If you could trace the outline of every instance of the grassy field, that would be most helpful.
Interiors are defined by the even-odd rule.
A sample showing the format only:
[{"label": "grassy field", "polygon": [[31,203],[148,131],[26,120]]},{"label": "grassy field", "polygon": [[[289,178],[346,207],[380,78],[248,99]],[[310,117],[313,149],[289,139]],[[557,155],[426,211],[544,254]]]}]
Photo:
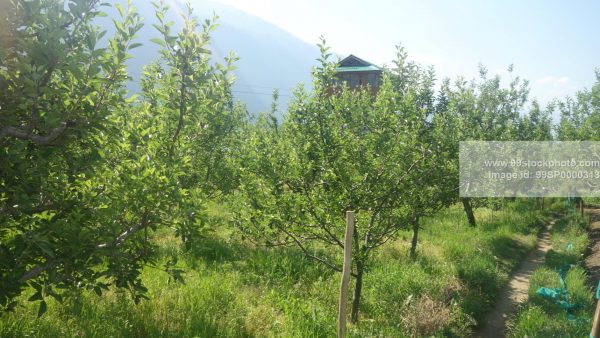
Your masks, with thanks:
[{"label": "grassy field", "polygon": [[[552,235],[552,249],[547,253],[545,265],[533,272],[531,280],[528,302],[522,306],[514,320],[509,324],[511,337],[588,337],[591,326],[591,320],[595,303],[592,298],[592,293],[586,279],[586,274],[582,264],[584,253],[588,246],[587,221],[581,218],[577,212],[571,212],[568,216],[560,220],[555,224]],[[540,287],[555,288],[562,287],[559,275],[559,270],[568,268],[565,280],[568,293],[568,302],[576,306],[568,312],[555,302],[543,297],[536,292]]]},{"label": "grassy field", "polygon": [[[27,303],[28,294],[21,297],[21,303],[14,313],[3,314],[0,320],[0,336],[57,337],[73,336],[84,337],[325,337],[335,336],[339,274],[305,257],[295,248],[261,249],[238,238],[237,234],[226,227],[228,215],[225,207],[213,208],[213,214],[224,224],[217,230],[204,236],[192,250],[186,251],[170,233],[162,233],[155,237],[165,261],[175,252],[180,256],[179,263],[185,270],[185,285],[168,283],[166,274],[151,267],[145,268],[143,277],[150,299],[136,306],[126,293],[112,290],[99,297],[90,291],[79,291],[64,304],[50,302],[48,312],[37,320],[37,303]],[[438,336],[461,337],[468,335],[492,305],[512,269],[534,246],[537,232],[547,220],[537,208],[534,200],[518,200],[513,202],[503,201],[497,211],[482,207],[476,210],[478,228],[469,227],[461,207],[455,206],[424,220],[416,260],[410,259],[408,254],[411,232],[403,232],[397,240],[381,248],[373,259],[365,277],[359,324],[348,329],[351,337],[377,337]],[[547,284],[541,272],[536,274],[536,284]],[[570,279],[582,278],[578,269],[572,269]],[[520,317],[540,310],[533,306]],[[519,323],[516,334],[523,332]]]}]

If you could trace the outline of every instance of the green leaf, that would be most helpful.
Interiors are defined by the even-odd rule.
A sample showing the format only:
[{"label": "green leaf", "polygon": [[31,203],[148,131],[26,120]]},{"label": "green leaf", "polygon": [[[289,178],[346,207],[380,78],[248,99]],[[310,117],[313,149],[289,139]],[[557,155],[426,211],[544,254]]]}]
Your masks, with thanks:
[{"label": "green leaf", "polygon": [[37,292],[28,299],[28,301],[30,301],[43,300],[43,299],[42,295],[40,291]]},{"label": "green leaf", "polygon": [[164,13],[160,11],[156,10],[158,11],[155,11],[156,18],[161,22],[162,22],[164,17]]},{"label": "green leaf", "polygon": [[164,40],[157,38],[153,38],[151,39],[150,40],[150,41],[155,43],[163,47],[166,47],[166,44]]},{"label": "green leaf", "polygon": [[133,43],[129,46],[129,50],[136,48],[143,45],[142,43]]},{"label": "green leaf", "polygon": [[39,283],[35,282],[31,282],[30,285],[31,286],[37,291],[41,293],[42,287]]},{"label": "green leaf", "polygon": [[199,52],[205,54],[209,54],[209,55],[213,53],[208,49],[203,48],[199,48]]},{"label": "green leaf", "polygon": [[56,212],[46,210],[40,213],[34,214],[33,213],[33,217],[38,218],[36,219],[42,220],[51,221],[52,219],[56,214]]},{"label": "green leaf", "polygon": [[124,35],[126,35],[126,33],[124,28],[121,22],[117,21],[118,20],[113,19],[113,21],[115,28]]},{"label": "green leaf", "polygon": [[119,12],[121,16],[124,16],[124,10],[121,4],[117,3],[115,3],[115,7]]},{"label": "green leaf", "polygon": [[47,305],[45,301],[41,301],[40,304],[38,311],[37,317],[39,318],[45,313],[47,309]]},{"label": "green leaf", "polygon": [[50,291],[49,294],[51,296],[57,301],[60,303],[64,302],[63,301],[62,295],[57,293],[53,291]]}]

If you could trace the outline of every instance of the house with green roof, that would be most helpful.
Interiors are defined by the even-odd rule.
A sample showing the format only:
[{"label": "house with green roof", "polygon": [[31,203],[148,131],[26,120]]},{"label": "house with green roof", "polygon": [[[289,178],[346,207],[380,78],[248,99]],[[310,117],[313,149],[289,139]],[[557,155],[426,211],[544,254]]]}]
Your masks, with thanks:
[{"label": "house with green roof", "polygon": [[376,93],[381,83],[382,71],[379,67],[371,63],[361,59],[353,55],[349,55],[338,63],[338,66],[336,70],[336,77],[339,82],[345,82],[351,88],[356,88],[368,85]]}]

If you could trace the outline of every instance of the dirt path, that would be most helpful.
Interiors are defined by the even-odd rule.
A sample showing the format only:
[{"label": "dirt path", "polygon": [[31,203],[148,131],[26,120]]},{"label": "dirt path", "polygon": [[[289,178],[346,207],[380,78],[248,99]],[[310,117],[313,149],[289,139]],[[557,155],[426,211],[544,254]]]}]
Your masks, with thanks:
[{"label": "dirt path", "polygon": [[600,280],[600,209],[585,209],[585,211],[590,218],[589,237],[590,242],[588,250],[589,254],[585,260],[585,266],[588,273],[590,283],[593,284],[592,287],[596,288],[599,278]]},{"label": "dirt path", "polygon": [[504,288],[494,308],[487,316],[482,329],[475,333],[474,337],[505,337],[505,328],[506,320],[516,311],[517,305],[527,300],[530,277],[535,269],[544,261],[546,254],[551,247],[550,236],[551,231],[554,221],[551,221],[538,235],[538,240],[536,249],[529,254],[521,263],[517,270],[510,275],[508,285]]}]

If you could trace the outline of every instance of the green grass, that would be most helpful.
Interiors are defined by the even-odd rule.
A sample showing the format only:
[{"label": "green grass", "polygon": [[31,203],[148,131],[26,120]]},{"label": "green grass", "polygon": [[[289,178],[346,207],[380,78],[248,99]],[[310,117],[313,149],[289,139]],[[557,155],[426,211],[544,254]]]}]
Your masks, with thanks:
[{"label": "green grass", "polygon": [[[555,223],[552,235],[552,249],[548,252],[545,264],[533,273],[529,290],[529,300],[519,310],[516,316],[510,323],[510,336],[515,337],[587,337],[591,328],[591,317],[593,312],[594,302],[591,290],[587,283],[586,274],[581,264],[588,242],[586,223],[578,214],[569,210],[568,215]],[[569,303],[578,304],[579,308],[573,310],[568,313],[560,306],[536,293],[540,287],[555,288],[561,287],[558,270],[570,267],[565,279],[569,295]]]},{"label": "green grass", "polygon": [[[125,293],[112,290],[100,297],[85,290],[64,305],[49,302],[49,310],[41,319],[36,318],[37,304],[25,302],[29,295],[23,295],[17,311],[0,317],[0,337],[63,337],[67,336],[94,337],[328,337],[336,336],[336,320],[339,274],[305,257],[295,248],[261,249],[238,239],[231,230],[221,226],[213,232],[204,236],[192,250],[184,251],[178,241],[165,231],[155,238],[165,259],[177,253],[185,273],[186,284],[167,284],[167,275],[150,267],[143,271],[143,280],[149,290],[150,299],[136,306]],[[535,201],[519,200],[508,202],[498,210],[482,208],[476,210],[479,227],[469,228],[461,207],[454,206],[424,220],[419,242],[417,260],[408,257],[410,231],[400,232],[398,240],[385,245],[373,257],[365,277],[359,324],[348,327],[351,337],[466,336],[491,307],[512,269],[534,247],[536,234],[545,221],[535,209]],[[215,204],[208,209],[223,225],[227,220],[227,209]],[[340,253],[323,251],[334,256]]]}]

